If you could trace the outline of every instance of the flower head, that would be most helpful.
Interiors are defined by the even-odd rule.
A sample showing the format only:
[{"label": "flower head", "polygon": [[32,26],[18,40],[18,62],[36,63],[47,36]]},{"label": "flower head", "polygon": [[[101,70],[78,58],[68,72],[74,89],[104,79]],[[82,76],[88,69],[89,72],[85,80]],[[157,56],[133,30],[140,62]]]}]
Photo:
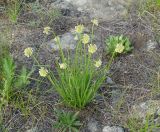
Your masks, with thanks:
[{"label": "flower head", "polygon": [[85,34],[84,34],[82,39],[82,43],[85,44],[89,43],[90,39],[89,35]]},{"label": "flower head", "polygon": [[47,76],[48,72],[48,70],[43,67],[42,66],[39,70],[39,72],[40,76],[45,77]]},{"label": "flower head", "polygon": [[82,25],[79,25],[75,26],[75,32],[78,33],[82,33],[84,29],[84,25],[80,24]]},{"label": "flower head", "polygon": [[102,61],[99,59],[97,62],[96,60],[94,65],[96,65],[94,66],[98,68],[99,67],[102,65]]},{"label": "flower head", "polygon": [[92,54],[96,52],[97,50],[97,46],[95,44],[92,44],[88,45],[88,52]]},{"label": "flower head", "polygon": [[98,20],[96,19],[94,19],[90,21],[94,24],[93,25],[99,26],[98,25]]},{"label": "flower head", "polygon": [[48,35],[51,29],[50,27],[45,27],[43,31],[43,33]]},{"label": "flower head", "polygon": [[120,53],[122,53],[123,52],[125,47],[124,48],[123,44],[117,44],[115,50],[115,52]]},{"label": "flower head", "polygon": [[60,42],[60,37],[58,36],[57,35],[54,39],[55,42],[58,43]]},{"label": "flower head", "polygon": [[65,63],[59,63],[60,70],[61,69],[66,69],[67,68],[67,64]]},{"label": "flower head", "polygon": [[33,53],[33,49],[30,47],[26,48],[24,51],[24,55],[29,58],[32,54]]}]

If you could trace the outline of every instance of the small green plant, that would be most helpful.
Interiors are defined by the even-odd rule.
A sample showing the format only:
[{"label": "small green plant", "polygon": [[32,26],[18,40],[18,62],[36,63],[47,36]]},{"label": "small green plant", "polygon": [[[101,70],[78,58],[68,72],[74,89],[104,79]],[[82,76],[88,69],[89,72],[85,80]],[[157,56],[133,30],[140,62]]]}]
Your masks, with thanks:
[{"label": "small green plant", "polygon": [[34,21],[29,21],[29,23],[27,25],[34,28],[39,26],[41,22],[40,20],[32,20]]},{"label": "small green plant", "polygon": [[33,72],[33,71],[32,69],[29,73],[26,68],[27,67],[22,67],[21,72],[18,76],[15,81],[15,87],[17,88],[21,88],[22,86],[25,87],[29,84],[30,84],[30,83],[29,79],[31,75]]},{"label": "small green plant", "polygon": [[20,75],[16,75],[16,67],[13,60],[11,56],[7,55],[9,56],[4,57],[2,62],[3,62],[1,69],[2,72],[0,80],[1,82],[0,93],[1,101],[0,99],[1,103],[0,101],[1,106],[7,104],[8,104],[9,100],[10,102],[11,100],[15,95],[17,89],[20,90],[18,89],[25,87],[28,83],[29,85],[29,81],[28,78],[30,77],[31,73],[31,72],[28,73],[26,69],[27,68],[22,68],[21,73]]},{"label": "small green plant", "polygon": [[[110,37],[106,39],[106,48],[107,54],[108,54],[112,55],[115,51],[117,46],[120,45],[124,48],[122,53],[126,53],[131,51],[133,48],[129,39],[129,38],[122,35],[118,36],[110,36]],[[114,54],[115,56],[119,53],[118,52]]]},{"label": "small green plant", "polygon": [[8,102],[10,98],[12,93],[13,93],[12,85],[13,85],[15,70],[15,66],[13,60],[9,55],[8,57],[7,57],[3,59],[2,74],[2,79],[3,87],[1,89],[1,97],[2,95],[1,100],[2,102],[6,101]]},{"label": "small green plant", "polygon": [[22,1],[20,0],[12,0],[10,1],[9,1],[7,6],[6,11],[10,21],[14,24],[17,23],[18,18],[20,13],[20,9],[22,4]]},{"label": "small green plant", "polygon": [[78,128],[82,125],[79,120],[78,117],[79,112],[74,113],[61,111],[56,111],[56,115],[58,119],[58,121],[52,126],[55,128],[59,130],[59,131],[66,132],[79,132]]}]

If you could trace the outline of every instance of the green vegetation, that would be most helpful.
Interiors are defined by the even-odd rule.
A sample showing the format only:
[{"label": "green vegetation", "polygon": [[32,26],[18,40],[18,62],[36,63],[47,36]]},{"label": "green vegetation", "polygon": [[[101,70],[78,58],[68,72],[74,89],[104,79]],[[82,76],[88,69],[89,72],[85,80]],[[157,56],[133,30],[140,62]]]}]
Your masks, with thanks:
[{"label": "green vegetation", "polygon": [[[93,41],[92,38],[90,39],[89,35],[85,34],[83,34],[84,29],[84,25],[79,25],[75,27],[75,37],[77,41],[77,45],[76,45],[74,57],[72,59],[71,54],[69,54],[65,55],[63,50],[62,49],[60,39],[58,36],[54,38],[56,43],[59,47],[61,60],[58,60],[56,64],[56,69],[57,75],[56,75],[51,71],[48,72],[47,68],[41,67],[39,70],[40,76],[45,77],[47,77],[51,83],[63,100],[65,104],[75,108],[79,108],[81,109],[83,108],[89,103],[93,100],[98,90],[106,77],[106,73],[109,69],[113,58],[111,58],[110,63],[105,66],[102,69],[101,65],[102,63],[100,59],[98,58],[94,60],[93,57],[93,53],[94,55],[97,50],[97,46],[94,44],[88,44],[88,43]],[[32,52],[34,51],[30,47],[25,49],[24,53],[26,57],[28,57],[32,56]],[[43,33],[48,34],[50,34],[49,33],[51,29],[50,27],[45,27]],[[92,27],[92,37],[94,32]],[[88,47],[88,51],[87,52],[86,47]],[[36,59],[35,61],[39,64],[39,63]],[[93,22],[93,28],[95,24]]]},{"label": "green vegetation", "polygon": [[142,15],[145,13],[148,13],[146,12],[153,14],[153,15],[158,12],[160,11],[160,0],[148,0],[144,1],[139,1],[140,3],[139,2],[140,7],[139,8],[141,16]]},{"label": "green vegetation", "polygon": [[[13,127],[17,124],[8,124],[14,120],[13,115],[27,119],[27,124],[30,120],[32,127],[42,121],[53,124],[53,130],[56,130],[66,132],[79,132],[82,125],[78,115],[85,116],[76,112],[64,112],[67,111],[79,111],[86,114],[89,112],[98,116],[105,112],[107,116],[111,116],[111,120],[116,124],[120,121],[119,125],[124,125],[130,132],[149,132],[157,128],[160,128],[159,124],[155,122],[153,115],[147,116],[145,120],[134,117],[130,117],[126,118],[130,112],[130,106],[131,106],[138,101],[155,98],[159,95],[160,89],[160,76],[159,69],[153,64],[154,70],[150,69],[150,65],[145,69],[149,70],[145,73],[146,79],[151,80],[151,84],[146,84],[141,88],[141,84],[134,79],[135,76],[139,78],[138,70],[144,67],[139,60],[143,61],[141,58],[143,54],[138,51],[131,56],[127,57],[126,56],[126,61],[120,61],[117,59],[120,66],[131,64],[135,65],[134,69],[123,67],[120,69],[116,69],[115,73],[112,73],[119,77],[114,80],[117,85],[112,86],[108,86],[108,80],[105,81],[108,74],[112,74],[111,65],[116,57],[121,54],[127,54],[133,50],[133,46],[129,38],[123,35],[111,36],[108,37],[105,42],[105,49],[108,59],[99,52],[99,48],[96,44],[94,33],[94,27],[99,25],[98,20],[94,19],[92,21],[92,27],[90,33],[88,33],[88,27],[86,30],[83,24],[77,25],[72,33],[76,42],[74,51],[67,49],[63,49],[61,41],[62,39],[53,32],[49,25],[53,25],[55,19],[61,18],[61,13],[59,9],[52,9],[45,5],[38,1],[34,2],[30,0],[25,1],[21,0],[13,0],[6,6],[6,13],[9,19],[12,24],[3,22],[10,28],[1,27],[0,38],[0,120],[0,131],[7,131],[8,127]],[[159,30],[159,24],[160,0],[149,0],[140,2],[138,13],[141,20],[150,20],[151,24],[151,29],[150,31],[156,33],[152,36],[160,39]],[[16,57],[10,53],[17,49],[12,50],[10,47],[13,41],[13,36],[20,40],[20,35],[17,35],[17,29],[20,29],[26,40],[30,46],[24,49],[24,56],[29,63],[29,65],[33,58],[34,64],[30,67],[22,66],[15,61]],[[48,62],[54,65],[41,64],[41,60],[44,58],[39,53],[44,50],[49,50],[43,45],[54,36],[54,44],[60,48],[55,52],[56,56],[53,62]],[[18,16],[21,19],[20,13],[22,13],[25,12],[22,16],[27,18],[23,24],[19,25],[18,20]],[[50,109],[55,109],[59,107],[63,109],[62,111],[57,111],[57,109],[50,118],[51,113]],[[63,30],[63,25],[56,25],[58,28]],[[38,41],[35,39],[40,39],[32,49],[32,44]],[[135,57],[132,64],[132,60],[127,60],[130,57]],[[12,34],[11,28],[15,30],[16,34]],[[48,27],[45,27],[42,36],[42,28],[44,25]],[[154,75],[150,77],[150,71],[152,71]],[[137,85],[133,86],[131,81],[135,81],[133,84],[137,83]],[[158,56],[154,57],[160,59],[159,53],[157,51]],[[95,102],[93,110],[89,111],[93,106]],[[33,27],[39,27],[36,29],[32,30]],[[67,18],[65,23],[69,23]],[[72,27],[67,27],[67,31]],[[34,35],[34,30],[38,34]],[[130,98],[131,94],[133,94],[133,98]],[[42,42],[42,46],[38,43]],[[139,75],[143,79],[144,76]],[[102,106],[98,104],[102,102]],[[102,107],[103,111],[99,111]],[[9,117],[6,113],[10,113]],[[17,45],[12,45],[16,48]],[[75,17],[71,19],[74,21]],[[138,66],[136,62],[140,63]],[[43,43],[41,39],[44,39]],[[30,37],[28,38],[28,33]]]},{"label": "green vegetation", "polygon": [[[117,45],[122,44],[120,45],[124,46],[123,54],[124,53],[126,53],[130,52],[133,48],[129,39],[129,38],[122,35],[118,36],[110,36],[110,37],[106,39],[106,48],[107,54],[112,55],[114,53],[117,46]],[[117,54],[119,53],[115,53],[115,57]]]},{"label": "green vegetation", "polygon": [[8,4],[6,8],[6,12],[8,17],[9,17],[9,19],[13,24],[17,23],[18,17],[19,17],[21,8],[22,2],[21,0],[14,0],[9,2],[8,3]]},{"label": "green vegetation", "polygon": [[59,131],[66,132],[79,132],[79,129],[78,128],[82,125],[79,120],[78,117],[79,112],[74,113],[61,111],[56,111],[56,116],[58,120],[53,126],[55,128],[59,130]]},{"label": "green vegetation", "polygon": [[21,74],[20,75],[16,75],[15,71],[16,69],[16,67],[13,60],[11,56],[7,56],[9,57],[5,57],[2,62],[3,63],[1,71],[2,71],[2,75],[1,86],[0,90],[2,91],[0,93],[1,97],[1,106],[5,104],[8,104],[10,100],[14,97],[15,97],[16,90],[18,90],[22,88],[28,84],[29,84],[29,82],[28,78],[30,77],[31,73],[28,73],[26,69],[26,68],[23,67],[21,71]]},{"label": "green vegetation", "polygon": [[159,32],[160,26],[159,22],[160,23],[159,15],[160,11],[160,0],[148,0],[144,1],[139,1],[138,8],[139,6],[138,14],[139,18],[145,22],[145,21],[150,22],[146,24],[150,26],[148,27],[153,27],[150,29],[153,33],[155,38],[159,43],[160,39],[160,34]]},{"label": "green vegetation", "polygon": [[34,20],[36,19],[31,20],[33,19],[31,19],[28,23],[28,25],[32,27],[38,27],[45,22],[46,22],[46,19],[48,24],[48,25],[54,21],[55,20],[61,17],[61,13],[60,10],[59,10],[56,8],[50,9],[50,10],[44,7],[37,1],[36,2],[25,4],[25,8],[26,6],[25,12],[29,12],[34,14],[32,15],[36,15],[34,16],[39,19]]},{"label": "green vegetation", "polygon": [[154,130],[156,131],[156,129],[159,130],[156,128],[160,128],[160,125],[156,123],[155,123],[153,114],[152,116],[150,116],[148,115],[146,118],[147,119],[142,120],[144,119],[139,119],[129,118],[127,122],[127,126],[125,127],[130,128],[128,129],[132,132],[137,132],[135,131],[142,132],[150,132]]},{"label": "green vegetation", "polygon": [[[27,93],[25,88],[26,88],[29,83],[29,79],[32,73],[32,71],[30,72],[24,67],[20,70],[18,72],[18,68],[17,68],[12,56],[10,54],[10,44],[12,40],[11,36],[11,32],[9,28],[4,28],[0,34],[0,77],[0,131],[7,131],[4,127],[3,120],[5,112],[5,109],[11,104],[14,109],[18,108],[17,109],[21,110],[22,113],[27,116],[29,113],[29,106],[34,103],[29,100],[33,100],[33,95],[31,98],[31,93]],[[27,98],[24,96],[28,96]]]}]

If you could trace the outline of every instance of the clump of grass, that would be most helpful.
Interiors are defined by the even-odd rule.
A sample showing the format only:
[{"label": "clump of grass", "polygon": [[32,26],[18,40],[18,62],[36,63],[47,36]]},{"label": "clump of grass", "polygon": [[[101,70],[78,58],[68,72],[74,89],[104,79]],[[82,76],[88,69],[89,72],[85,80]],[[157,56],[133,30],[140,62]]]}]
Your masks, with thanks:
[{"label": "clump of grass", "polygon": [[78,117],[79,112],[74,113],[61,111],[56,111],[56,115],[58,120],[57,121],[53,126],[55,128],[59,130],[59,131],[68,132],[79,132],[78,128],[82,125],[79,120]]},{"label": "clump of grass", "polygon": [[145,120],[133,118],[130,118],[128,119],[126,127],[130,130],[128,131],[134,132],[138,131],[139,132],[150,132],[152,131],[160,128],[160,125],[155,123],[154,118],[154,116],[152,115],[147,115],[145,119]]},{"label": "clump of grass", "polygon": [[6,9],[7,16],[8,16],[10,21],[14,24],[17,23],[18,18],[19,16],[22,3],[22,0],[12,0],[10,1],[9,1],[7,6]]},{"label": "clump of grass", "polygon": [[147,24],[145,24],[150,26],[147,28],[150,28],[152,32],[155,39],[159,42],[160,38],[159,40],[160,36],[159,30],[160,28],[159,24],[160,20],[159,18],[160,8],[160,0],[148,0],[142,1],[143,0],[139,1],[138,8],[138,15],[141,20],[143,20],[143,22],[147,22]]},{"label": "clump of grass", "polygon": [[144,13],[149,13],[153,14],[153,15],[159,11],[160,11],[160,0],[147,0],[145,1],[140,1],[140,2],[139,6],[140,4],[139,10],[141,15],[144,15]]},{"label": "clump of grass", "polygon": [[36,2],[25,4],[26,10],[32,13],[38,17],[38,21],[36,20],[30,20],[28,24],[29,26],[33,27],[37,27],[41,25],[42,23],[42,26],[47,19],[47,24],[49,25],[51,23],[55,20],[61,17],[62,14],[61,14],[60,10],[56,8],[50,9],[48,9],[44,7],[37,1]]}]

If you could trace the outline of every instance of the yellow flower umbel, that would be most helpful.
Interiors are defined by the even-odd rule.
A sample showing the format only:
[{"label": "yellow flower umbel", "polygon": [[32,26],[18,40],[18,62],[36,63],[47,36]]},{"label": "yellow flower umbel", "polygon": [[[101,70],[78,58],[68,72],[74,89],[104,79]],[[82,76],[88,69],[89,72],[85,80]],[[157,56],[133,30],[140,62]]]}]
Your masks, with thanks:
[{"label": "yellow flower umbel", "polygon": [[88,52],[92,54],[96,52],[97,50],[97,46],[95,44],[92,44],[88,45]]},{"label": "yellow flower umbel", "polygon": [[94,19],[90,21],[94,24],[93,25],[99,26],[97,25],[99,24],[97,19]]},{"label": "yellow flower umbel", "polygon": [[96,65],[94,66],[98,68],[99,67],[102,65],[102,61],[99,59],[97,62],[96,60],[94,65]]},{"label": "yellow flower umbel", "polygon": [[61,69],[66,69],[67,68],[67,64],[65,63],[59,63],[60,70]]},{"label": "yellow flower umbel", "polygon": [[123,44],[117,44],[115,50],[115,52],[120,53],[122,53],[123,52],[125,47],[124,48]]},{"label": "yellow flower umbel", "polygon": [[40,76],[45,77],[47,76],[48,72],[48,70],[43,67],[42,66],[39,70],[39,72]]},{"label": "yellow flower umbel", "polygon": [[33,53],[33,49],[30,47],[26,48],[24,51],[24,55],[29,58],[32,54]]},{"label": "yellow flower umbel", "polygon": [[75,32],[80,34],[81,33],[82,33],[84,29],[84,25],[80,24],[82,25],[79,25],[75,26]]},{"label": "yellow flower umbel", "polygon": [[45,27],[43,31],[43,33],[48,35],[51,29],[50,27]]},{"label": "yellow flower umbel", "polygon": [[82,39],[82,43],[85,44],[89,43],[90,39],[89,35],[85,34],[84,34]]}]

